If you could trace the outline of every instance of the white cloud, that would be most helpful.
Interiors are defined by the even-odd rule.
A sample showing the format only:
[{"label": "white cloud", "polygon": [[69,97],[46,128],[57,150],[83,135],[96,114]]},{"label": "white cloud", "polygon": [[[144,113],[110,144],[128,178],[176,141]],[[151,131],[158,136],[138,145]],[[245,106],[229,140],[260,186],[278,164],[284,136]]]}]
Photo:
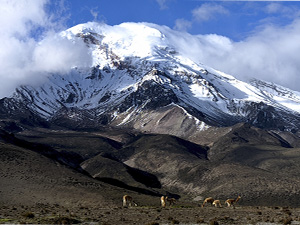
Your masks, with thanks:
[{"label": "white cloud", "polygon": [[300,91],[299,82],[300,60],[299,56],[300,48],[300,44],[299,40],[300,34],[300,20],[298,19],[286,27],[278,27],[270,25],[267,26],[262,30],[241,42],[233,43],[232,50],[228,52],[228,56],[220,61],[219,65],[215,64],[217,66],[221,69],[238,76],[244,78],[254,77],[277,83]]},{"label": "white cloud", "polygon": [[22,36],[27,35],[30,30],[29,27],[33,25],[45,25],[46,21],[46,16],[44,10],[41,10],[47,1],[45,0],[20,1],[12,0],[11,1],[7,0],[1,0],[0,3],[1,7],[0,8],[0,22],[1,30],[5,36],[18,34]]},{"label": "white cloud", "polygon": [[214,18],[219,14],[229,14],[229,11],[225,8],[222,6],[218,4],[208,3],[204,3],[199,7],[193,10],[192,13],[194,18],[197,22],[201,22],[210,20]]},{"label": "white cloud", "polygon": [[159,5],[161,10],[168,8],[167,6],[167,2],[170,0],[156,0]]},{"label": "white cloud", "polygon": [[279,27],[272,25],[267,25],[261,30],[254,33],[243,41],[235,42],[226,37],[215,35],[201,35],[195,36],[191,35],[184,38],[177,38],[177,43],[182,52],[196,61],[212,67],[219,70],[230,74],[242,80],[247,80],[250,78],[256,78],[272,82],[300,91],[299,81],[300,83],[300,59],[299,55],[300,49],[300,44],[299,40],[300,34],[300,19],[296,19],[290,24],[284,27]]},{"label": "white cloud", "polygon": [[268,13],[273,14],[271,13],[276,13],[282,9],[282,5],[281,4],[276,2],[271,2],[273,3],[270,3],[266,6],[265,11]]},{"label": "white cloud", "polygon": [[274,16],[274,15],[278,15],[278,14],[287,18],[295,18],[299,16],[300,15],[299,10],[299,8],[295,6],[288,6],[281,4],[283,3],[276,2],[272,2],[268,4],[267,4],[264,10],[267,13]]},{"label": "white cloud", "polygon": [[300,49],[300,17],[291,23],[285,26],[277,26],[268,24],[252,33],[249,37],[241,41],[236,42],[226,37],[214,34],[204,35],[192,35],[188,33],[179,33],[174,30],[166,30],[170,42],[180,53],[196,62],[203,64],[232,75],[239,79],[247,81],[252,78],[255,78],[276,83],[294,90],[300,91],[300,59],[299,55]]},{"label": "white cloud", "polygon": [[182,18],[176,20],[175,23],[174,29],[180,31],[187,31],[193,27],[194,23],[200,23],[208,21],[212,19],[215,19],[219,14],[228,15],[229,11],[221,5],[213,3],[205,3],[198,7],[192,10],[192,15],[193,19],[189,20]]},{"label": "white cloud", "polygon": [[96,21],[98,20],[98,16],[99,14],[97,6],[96,8],[91,9],[90,12],[93,17],[93,20]]},{"label": "white cloud", "polygon": [[89,66],[90,61],[90,57],[85,44],[79,39],[74,42],[62,37],[57,35],[53,35],[46,38],[34,48],[31,62],[31,66],[37,72],[41,71],[51,73],[67,73],[72,67],[79,66]]},{"label": "white cloud", "polygon": [[188,20],[181,18],[183,19],[177,19],[175,22],[175,24],[174,29],[177,30],[182,31],[186,31],[192,27],[192,22]]},{"label": "white cloud", "polygon": [[67,39],[53,34],[58,31],[54,29],[63,27],[58,21],[53,21],[56,19],[55,15],[49,15],[45,8],[49,2],[48,0],[29,0],[25,1],[15,0],[0,0],[0,25],[1,29],[0,44],[0,97],[9,96],[19,84],[32,84],[43,80],[51,73],[66,73],[73,66],[84,66],[88,64],[89,56],[87,50],[83,44],[79,42],[76,45]]}]

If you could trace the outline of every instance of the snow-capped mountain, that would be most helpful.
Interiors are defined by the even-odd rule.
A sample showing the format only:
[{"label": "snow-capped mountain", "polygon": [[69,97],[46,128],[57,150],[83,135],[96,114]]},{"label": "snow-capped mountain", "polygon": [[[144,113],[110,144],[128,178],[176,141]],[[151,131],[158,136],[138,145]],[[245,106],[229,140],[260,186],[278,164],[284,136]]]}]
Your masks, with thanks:
[{"label": "snow-capped mountain", "polygon": [[240,122],[248,122],[256,126],[269,129],[298,130],[300,126],[300,93],[277,85],[258,80],[247,82],[241,81],[229,75],[194,61],[188,55],[189,50],[181,47],[180,40],[188,38],[188,34],[174,31],[169,28],[153,24],[141,23],[124,23],[116,26],[94,23],[80,24],[63,32],[61,36],[70,40],[81,39],[85,42],[93,59],[92,68],[72,68],[68,74],[51,74],[46,82],[38,86],[20,86],[11,97],[0,100],[1,107],[0,112],[1,117],[34,119],[38,121],[42,120],[66,126],[88,126],[109,125],[133,128],[144,131],[166,133],[182,136],[186,136],[206,129],[211,126],[228,126]]}]

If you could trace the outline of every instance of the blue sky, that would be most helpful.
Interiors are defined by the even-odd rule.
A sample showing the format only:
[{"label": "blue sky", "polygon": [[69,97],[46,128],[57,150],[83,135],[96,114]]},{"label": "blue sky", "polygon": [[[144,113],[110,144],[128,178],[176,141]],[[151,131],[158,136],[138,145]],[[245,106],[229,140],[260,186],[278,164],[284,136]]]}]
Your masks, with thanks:
[{"label": "blue sky", "polygon": [[[0,25],[1,29],[0,42],[0,97],[9,96],[18,85],[25,84],[34,85],[44,81],[50,73],[65,73],[73,66],[87,66],[89,58],[86,47],[79,43],[75,46],[59,37],[58,32],[79,24],[94,21],[111,25],[117,25],[124,22],[147,22],[167,26],[173,29],[194,35],[193,40],[202,40],[202,43],[193,43],[198,49],[191,49],[191,52],[199,52],[196,61],[244,80],[254,77],[279,84],[292,89],[300,91],[300,58],[300,1],[226,1],[175,0],[0,0]],[[185,48],[189,51],[190,46],[187,42]]]},{"label": "blue sky", "polygon": [[[62,15],[66,17],[66,26],[69,27],[90,21],[104,22],[110,25],[116,25],[125,22],[148,22],[167,26],[179,30],[183,30],[193,34],[216,34],[225,36],[237,41],[245,38],[258,29],[265,25],[273,24],[280,26],[285,26],[291,22],[300,15],[300,2],[294,1],[210,1],[188,0],[64,0],[64,12]],[[50,6],[55,10],[53,3]]]}]

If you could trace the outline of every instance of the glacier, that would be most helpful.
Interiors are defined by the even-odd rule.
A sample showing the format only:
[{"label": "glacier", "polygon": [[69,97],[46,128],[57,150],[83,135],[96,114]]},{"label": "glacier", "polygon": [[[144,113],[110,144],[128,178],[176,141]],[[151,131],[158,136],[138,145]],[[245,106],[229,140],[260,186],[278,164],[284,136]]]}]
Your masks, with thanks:
[{"label": "glacier", "polygon": [[[300,109],[300,93],[270,82],[254,79],[248,82],[239,80],[230,75],[212,68],[194,60],[195,51],[193,57],[189,57],[189,50],[193,52],[193,46],[189,49],[182,49],[181,41],[191,39],[191,34],[175,31],[165,26],[147,23],[123,23],[119,25],[111,26],[102,23],[91,22],[75,26],[60,33],[62,37],[74,42],[79,38],[83,40],[92,58],[92,67],[72,67],[68,73],[61,73],[50,74],[45,82],[37,86],[19,86],[11,97],[2,100],[1,106],[13,115],[15,111],[29,110],[34,114],[48,121],[61,121],[57,118],[67,118],[74,121],[78,124],[90,123],[96,125],[109,125],[123,127],[130,127],[144,131],[177,134],[175,130],[184,127],[187,136],[193,132],[207,129],[212,126],[229,126],[241,122],[247,122],[262,128],[286,130],[299,129]],[[12,109],[12,102],[25,106]]]}]

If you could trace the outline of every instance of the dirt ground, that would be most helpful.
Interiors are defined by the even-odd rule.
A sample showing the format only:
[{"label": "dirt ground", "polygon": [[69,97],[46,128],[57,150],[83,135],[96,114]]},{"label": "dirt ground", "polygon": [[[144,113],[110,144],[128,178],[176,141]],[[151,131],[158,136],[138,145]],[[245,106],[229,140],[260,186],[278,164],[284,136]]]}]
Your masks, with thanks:
[{"label": "dirt ground", "polygon": [[[133,224],[144,225],[167,224],[247,224],[264,225],[287,224],[300,224],[299,192],[300,180],[292,176],[285,175],[288,179],[277,179],[276,174],[269,172],[265,175],[259,170],[248,167],[243,171],[241,166],[234,166],[228,164],[209,170],[215,173],[210,173],[204,181],[214,187],[219,196],[213,195],[213,193],[198,195],[199,199],[180,193],[180,197],[174,206],[165,208],[160,208],[160,195],[167,195],[167,191],[160,189],[151,189],[151,195],[144,192],[139,192],[135,189],[130,189],[103,182],[76,170],[52,158],[16,145],[0,142],[0,224],[89,224],[112,225]],[[229,197],[236,197],[239,192],[243,198],[237,203],[236,208],[217,208],[207,205],[203,208],[199,207],[204,197],[215,196],[223,202]],[[125,193],[132,196],[139,206],[126,208],[122,208],[122,197]],[[225,179],[232,177],[236,178],[231,190],[221,195],[222,187],[226,187]],[[265,187],[272,187],[275,192],[268,192]],[[252,189],[246,185],[251,183],[257,189]],[[271,205],[274,207],[264,207],[260,205]],[[182,176],[188,174],[183,169]],[[69,140],[65,138],[58,143]],[[88,143],[81,140],[82,145]],[[58,142],[56,137],[52,142]],[[245,179],[240,180],[241,174]],[[216,180],[220,186],[216,187]],[[294,207],[280,207],[285,205]],[[298,167],[294,167],[296,172]],[[184,181],[188,183],[189,179]]]},{"label": "dirt ground", "polygon": [[78,223],[89,224],[104,224],[108,225],[123,224],[142,224],[146,225],[163,224],[262,224],[270,225],[273,224],[300,224],[300,208],[264,207],[237,206],[236,208],[215,208],[208,205],[204,208],[198,207],[187,207],[176,205],[172,207],[163,208],[159,207],[135,207],[123,208],[122,206],[109,208],[75,206],[67,208],[59,205],[46,205],[40,204],[32,207],[26,206],[1,206],[0,211],[0,224],[10,224],[14,223],[25,224],[74,224]]}]

